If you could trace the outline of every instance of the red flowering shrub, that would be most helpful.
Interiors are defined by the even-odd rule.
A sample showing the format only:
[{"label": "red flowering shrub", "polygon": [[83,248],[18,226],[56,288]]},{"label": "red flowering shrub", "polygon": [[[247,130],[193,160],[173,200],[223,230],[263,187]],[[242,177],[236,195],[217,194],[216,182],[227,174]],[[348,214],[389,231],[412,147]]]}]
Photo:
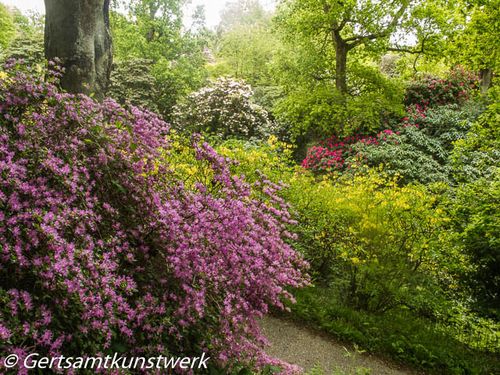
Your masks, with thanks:
[{"label": "red flowering shrub", "polygon": [[380,140],[385,140],[387,136],[393,133],[392,130],[386,129],[381,132],[376,136],[368,136],[356,135],[340,139],[335,136],[333,136],[308,149],[306,158],[302,162],[302,167],[318,172],[341,171],[349,167],[345,160],[356,154],[353,144],[360,143],[367,145],[378,145]]},{"label": "red flowering shrub", "polygon": [[[254,188],[229,173],[227,162],[206,144],[195,144],[194,150],[200,162],[210,166],[211,177],[197,183],[195,189],[188,189],[169,172],[176,167],[160,162],[167,147],[168,126],[154,114],[134,108],[124,109],[111,99],[99,104],[86,96],[61,93],[54,84],[45,82],[11,62],[7,67],[11,72],[0,81],[0,284],[0,358],[9,353],[16,353],[22,358],[30,353],[71,356],[96,355],[121,351],[125,354],[157,355],[194,354],[207,350],[219,366],[237,362],[262,364],[271,361],[259,350],[262,340],[255,319],[267,312],[269,305],[282,307],[282,299],[292,298],[284,289],[306,283],[302,273],[305,264],[286,242],[288,235],[284,227],[292,222],[286,204],[274,195],[279,187],[262,180],[259,188],[266,201],[256,200],[251,192]],[[216,185],[217,194],[207,192]]]},{"label": "red flowering shrub", "polygon": [[460,68],[456,68],[450,72],[449,76],[445,79],[438,78],[429,76],[414,82],[407,88],[404,103],[407,106],[418,105],[425,107],[441,105],[462,103],[468,99],[472,91],[478,87],[477,83],[479,79],[475,75]]}]

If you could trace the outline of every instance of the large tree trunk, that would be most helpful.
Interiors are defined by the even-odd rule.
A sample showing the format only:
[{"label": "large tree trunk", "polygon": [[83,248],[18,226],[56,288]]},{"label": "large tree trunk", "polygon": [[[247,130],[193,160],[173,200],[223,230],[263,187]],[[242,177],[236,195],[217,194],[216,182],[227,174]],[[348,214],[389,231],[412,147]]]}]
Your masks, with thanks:
[{"label": "large tree trunk", "polygon": [[45,30],[45,54],[47,59],[60,58],[66,71],[61,81],[61,86],[69,92],[76,93],[95,94],[98,99],[104,95],[108,84],[112,61],[112,47],[109,23],[109,0],[45,0],[46,13]]},{"label": "large tree trunk", "polygon": [[347,94],[347,60],[348,46],[342,39],[339,35],[335,35],[336,61],[336,87],[339,92],[344,95]]}]

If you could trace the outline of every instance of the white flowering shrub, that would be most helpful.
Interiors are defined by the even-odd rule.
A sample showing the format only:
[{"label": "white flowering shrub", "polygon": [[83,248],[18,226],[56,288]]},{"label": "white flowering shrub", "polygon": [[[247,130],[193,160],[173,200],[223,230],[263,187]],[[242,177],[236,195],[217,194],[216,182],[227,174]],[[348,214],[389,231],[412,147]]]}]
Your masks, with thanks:
[{"label": "white flowering shrub", "polygon": [[253,102],[253,91],[250,85],[238,80],[223,77],[216,80],[207,86],[189,95],[186,100],[177,106],[174,112],[173,126],[181,131],[193,133],[198,132],[214,135],[223,138],[238,138],[242,139],[257,138],[265,138],[274,133],[275,124],[271,120],[268,113],[264,108]]}]

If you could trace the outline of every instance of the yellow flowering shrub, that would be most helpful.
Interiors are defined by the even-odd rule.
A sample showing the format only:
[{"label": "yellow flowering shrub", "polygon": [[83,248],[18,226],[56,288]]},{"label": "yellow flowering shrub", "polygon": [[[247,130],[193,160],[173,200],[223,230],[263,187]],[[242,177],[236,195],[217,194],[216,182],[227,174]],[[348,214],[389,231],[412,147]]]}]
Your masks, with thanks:
[{"label": "yellow flowering shrub", "polygon": [[246,179],[253,182],[257,177],[260,172],[274,182],[283,182],[288,184],[293,175],[296,168],[293,164],[292,159],[292,146],[280,141],[275,136],[271,136],[264,142],[254,143],[237,140],[228,140],[224,142],[216,148],[219,154],[237,161],[237,165],[233,166],[233,172],[239,175],[244,175]]},{"label": "yellow flowering shrub", "polygon": [[399,186],[396,181],[377,171],[349,179],[330,180],[326,178],[318,183],[304,184],[304,177],[298,185],[292,183],[287,194],[300,219],[298,229],[299,239],[296,245],[306,256],[311,263],[317,281],[336,286],[347,301],[360,308],[378,311],[389,309],[397,305],[416,303],[428,285],[438,279],[451,280],[445,263],[467,261],[447,245],[445,228],[449,220],[441,209],[437,206],[436,197],[423,186]]}]

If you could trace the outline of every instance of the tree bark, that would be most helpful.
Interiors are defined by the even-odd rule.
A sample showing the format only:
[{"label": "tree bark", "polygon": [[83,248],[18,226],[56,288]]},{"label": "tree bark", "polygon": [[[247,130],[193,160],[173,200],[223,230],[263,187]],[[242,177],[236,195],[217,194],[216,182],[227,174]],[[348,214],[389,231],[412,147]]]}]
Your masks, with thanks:
[{"label": "tree bark", "polygon": [[480,74],[480,91],[483,95],[486,94],[491,85],[493,77],[493,70],[488,68],[484,69],[481,69]]},{"label": "tree bark", "polygon": [[94,94],[98,98],[102,98],[107,89],[112,62],[112,44],[109,23],[109,0],[45,0],[46,13],[45,30],[45,55],[47,59],[59,58],[65,71],[61,81],[62,87],[69,92],[76,93]]},{"label": "tree bark", "polygon": [[336,33],[334,33],[335,46],[336,52],[336,87],[339,92],[343,95],[347,94],[348,90],[347,87],[347,64],[348,44]]}]

